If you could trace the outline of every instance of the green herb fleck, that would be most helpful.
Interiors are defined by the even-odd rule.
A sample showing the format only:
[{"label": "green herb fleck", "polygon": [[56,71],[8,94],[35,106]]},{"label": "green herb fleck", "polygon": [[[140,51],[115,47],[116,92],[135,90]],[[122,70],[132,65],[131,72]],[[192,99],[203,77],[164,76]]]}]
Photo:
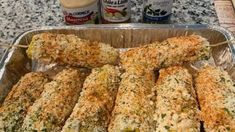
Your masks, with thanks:
[{"label": "green herb fleck", "polygon": [[228,113],[229,113],[229,110],[226,108],[223,109]]},{"label": "green herb fleck", "polygon": [[167,115],[165,114],[161,114],[162,119],[165,119],[163,118]]},{"label": "green herb fleck", "polygon": [[175,78],[175,80],[178,84],[179,83],[178,79]]},{"label": "green herb fleck", "polygon": [[164,125],[165,129],[169,130],[171,128],[169,126],[165,126]]},{"label": "green herb fleck", "polygon": [[134,130],[130,128],[127,128],[122,131],[124,132],[139,132],[139,130],[140,129],[136,128]]},{"label": "green herb fleck", "polygon": [[220,82],[225,82],[225,78],[224,77],[220,77]]},{"label": "green herb fleck", "polygon": [[228,109],[226,108],[224,108],[224,112],[225,110],[231,117],[232,115]]}]

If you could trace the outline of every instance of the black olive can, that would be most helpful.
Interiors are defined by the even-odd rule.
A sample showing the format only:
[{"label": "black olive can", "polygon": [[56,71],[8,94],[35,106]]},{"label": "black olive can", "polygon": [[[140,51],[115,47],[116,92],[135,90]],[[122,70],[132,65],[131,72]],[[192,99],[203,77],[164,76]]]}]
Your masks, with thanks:
[{"label": "black olive can", "polygon": [[172,13],[173,1],[174,0],[144,0],[143,18],[143,22],[146,23],[160,23],[158,24],[170,23],[170,18]]}]

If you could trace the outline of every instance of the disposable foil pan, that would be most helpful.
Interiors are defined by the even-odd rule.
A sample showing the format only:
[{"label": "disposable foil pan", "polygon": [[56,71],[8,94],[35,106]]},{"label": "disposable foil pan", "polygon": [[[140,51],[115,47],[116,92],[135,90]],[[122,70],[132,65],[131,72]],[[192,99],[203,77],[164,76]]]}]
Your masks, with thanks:
[{"label": "disposable foil pan", "polygon": [[[170,37],[180,36],[184,35],[197,34],[208,39],[211,44],[215,44],[217,43],[234,39],[232,33],[227,30],[223,28],[218,26],[202,25],[158,25],[136,24],[119,24],[117,25],[91,25],[73,26],[51,27],[44,27],[36,29],[31,30],[23,33],[14,41],[13,45],[28,45],[35,34],[46,32],[68,34],[74,34],[82,38],[92,40],[104,42],[110,44],[116,48],[124,49],[132,47],[135,47],[155,41],[162,41]],[[28,72],[32,71],[34,67],[31,60],[29,60],[26,54],[26,49],[20,48],[12,48],[7,51],[1,63],[2,67],[0,71],[0,102],[2,102],[12,87],[19,79],[22,76]],[[234,43],[230,43],[227,45],[223,45],[212,48],[212,54],[215,65],[219,66],[227,70],[234,80],[235,80],[234,56],[235,52]]]}]

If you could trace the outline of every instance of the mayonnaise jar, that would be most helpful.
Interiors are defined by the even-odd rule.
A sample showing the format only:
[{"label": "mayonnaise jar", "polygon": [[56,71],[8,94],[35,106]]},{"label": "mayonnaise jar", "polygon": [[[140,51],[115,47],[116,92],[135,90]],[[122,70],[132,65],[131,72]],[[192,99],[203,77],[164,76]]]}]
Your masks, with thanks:
[{"label": "mayonnaise jar", "polygon": [[64,16],[64,19],[67,24],[73,24],[77,25],[84,24],[94,24],[99,22],[98,15],[98,4],[99,0],[60,0],[60,2]]}]

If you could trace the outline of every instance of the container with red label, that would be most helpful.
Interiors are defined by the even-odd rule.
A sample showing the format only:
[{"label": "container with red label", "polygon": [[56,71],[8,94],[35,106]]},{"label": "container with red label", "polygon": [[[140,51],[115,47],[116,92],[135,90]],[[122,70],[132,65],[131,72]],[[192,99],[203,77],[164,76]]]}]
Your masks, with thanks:
[{"label": "container with red label", "polygon": [[64,16],[64,19],[66,23],[71,24],[78,24],[76,25],[85,24],[93,24],[98,23],[99,19],[98,18],[98,0],[60,0],[60,1],[62,8]]},{"label": "container with red label", "polygon": [[101,0],[101,11],[102,23],[117,23],[130,22],[130,0]]}]

